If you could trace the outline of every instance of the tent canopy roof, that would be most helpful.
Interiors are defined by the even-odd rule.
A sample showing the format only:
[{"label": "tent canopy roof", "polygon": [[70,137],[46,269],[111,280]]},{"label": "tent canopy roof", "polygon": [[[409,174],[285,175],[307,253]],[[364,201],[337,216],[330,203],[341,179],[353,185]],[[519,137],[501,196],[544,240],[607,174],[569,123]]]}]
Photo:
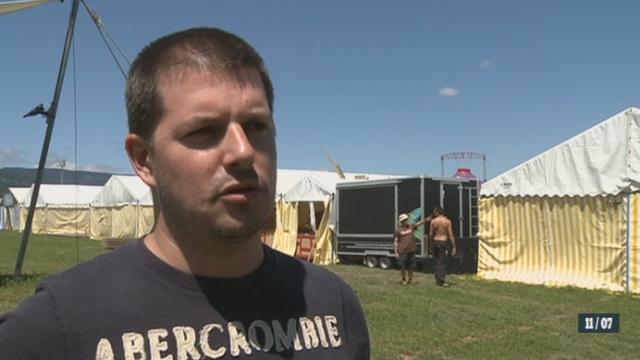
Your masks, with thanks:
[{"label": "tent canopy roof", "polygon": [[0,15],[6,14],[17,11],[40,5],[54,1],[52,0],[12,0],[0,2]]},{"label": "tent canopy roof", "polygon": [[[136,175],[113,175],[104,186],[47,185],[41,185],[37,206],[89,206],[115,206],[125,204],[153,205],[151,189]],[[350,173],[345,173],[346,179],[341,179],[335,172],[329,171],[282,169],[277,169],[277,181],[276,196],[281,197],[287,201],[324,201],[331,195],[335,193],[337,183],[353,181],[389,179],[400,177],[393,175]],[[24,206],[29,206],[31,194],[31,188],[10,188],[17,200]]]},{"label": "tent canopy roof", "polygon": [[137,204],[149,206],[153,205],[151,189],[137,176],[133,175],[129,176],[117,175],[113,175],[107,182],[102,189],[92,201],[92,205],[97,206],[112,206],[124,204]]},{"label": "tent canopy roof", "polygon": [[[103,187],[101,186],[75,185],[63,185],[41,184],[36,205],[38,207],[48,206],[71,207],[82,207],[89,206],[93,200]],[[26,195],[21,201],[21,206],[29,206],[30,204],[33,185]]]},{"label": "tent canopy roof", "polygon": [[327,199],[333,192],[332,190],[323,185],[317,180],[310,177],[306,177],[301,180],[284,194],[283,195],[283,200],[290,202],[299,202],[322,201]]},{"label": "tent canopy roof", "polygon": [[337,182],[387,179],[399,177],[394,175],[370,174],[345,173],[346,179],[341,179],[335,172],[329,171],[306,170],[278,169],[277,180],[276,196],[281,196],[287,201],[322,201],[326,200],[328,196],[335,192]]},{"label": "tent canopy roof", "polygon": [[[11,192],[15,199],[17,204],[19,204],[23,202],[28,194],[30,194],[30,187],[9,187],[9,191]],[[31,201],[27,198],[27,202]]]},{"label": "tent canopy roof", "polygon": [[482,184],[481,196],[589,196],[615,194],[625,191],[636,191],[640,189],[640,108],[629,108],[592,127],[568,140],[519,165],[512,169]]}]

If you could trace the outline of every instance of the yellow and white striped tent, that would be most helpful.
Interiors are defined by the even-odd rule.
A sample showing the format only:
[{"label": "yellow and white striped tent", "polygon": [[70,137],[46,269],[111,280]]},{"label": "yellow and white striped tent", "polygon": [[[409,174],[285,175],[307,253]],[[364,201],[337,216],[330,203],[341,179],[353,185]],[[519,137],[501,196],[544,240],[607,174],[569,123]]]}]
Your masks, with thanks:
[{"label": "yellow and white striped tent", "polygon": [[640,109],[629,108],[547,151],[483,184],[481,189],[478,275],[484,278],[556,286],[565,285],[640,293]]},{"label": "yellow and white striped tent", "polygon": [[3,204],[5,206],[6,212],[4,228],[0,228],[0,229],[5,230],[20,230],[20,218],[21,205],[23,204],[23,200],[30,194],[31,187],[9,187],[9,194],[4,195],[13,197],[7,203]]},{"label": "yellow and white striped tent", "polygon": [[[333,263],[336,258],[333,245],[334,213],[334,197],[336,185],[339,182],[369,179],[387,179],[394,175],[343,173],[346,179],[341,179],[334,171],[282,169],[277,169],[276,205],[276,227],[273,236],[273,248],[293,256],[296,252],[299,220],[311,225],[316,234],[316,244],[313,250],[313,262],[322,265]],[[323,209],[320,221],[316,225],[315,216],[315,209]]]},{"label": "yellow and white striped tent", "polygon": [[91,224],[89,236],[93,239],[104,240],[108,243],[134,239],[150,232],[154,223],[153,197],[151,190],[137,175],[113,175],[102,188],[100,192],[96,195],[91,203]]},{"label": "yellow and white striped tent", "polygon": [[[32,232],[38,234],[71,235],[87,236],[90,231],[90,205],[92,201],[102,188],[101,186],[75,185],[66,184],[62,185],[52,184],[42,184],[39,191],[32,226]],[[20,208],[20,231],[24,231],[27,216],[32,196],[33,185],[21,201]]]}]

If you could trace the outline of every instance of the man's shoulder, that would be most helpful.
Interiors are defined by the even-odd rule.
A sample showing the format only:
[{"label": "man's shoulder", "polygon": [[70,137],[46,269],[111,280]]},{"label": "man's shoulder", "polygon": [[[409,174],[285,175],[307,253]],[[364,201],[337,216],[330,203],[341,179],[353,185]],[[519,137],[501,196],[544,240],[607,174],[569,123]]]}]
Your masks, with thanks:
[{"label": "man's shoulder", "polygon": [[[275,272],[277,279],[277,286],[282,288],[282,293],[288,293],[291,299],[301,296],[308,302],[306,306],[319,305],[327,311],[345,307],[350,309],[359,308],[359,301],[353,289],[347,282],[334,272],[330,268],[310,263],[273,250],[277,255],[278,261],[285,265],[279,266],[280,270]],[[302,290],[301,294],[296,291]]]},{"label": "man's shoulder", "polygon": [[132,253],[133,247],[137,244],[133,241],[119,248],[110,251],[85,262],[79,264],[58,274],[52,276],[46,279],[41,283],[40,287],[49,288],[47,289],[64,287],[79,288],[99,282],[103,283],[110,278],[115,278],[127,270],[132,262],[130,254]]},{"label": "man's shoulder", "polygon": [[317,265],[310,262],[304,261],[289,255],[283,253],[275,249],[266,246],[267,251],[269,251],[275,260],[279,267],[292,268],[296,268],[300,271],[306,272],[308,273],[319,274],[323,276],[329,275],[336,276],[333,273],[320,266]]},{"label": "man's shoulder", "polygon": [[278,273],[286,277],[302,277],[305,283],[305,287],[310,286],[312,287],[322,285],[342,285],[343,280],[338,275],[326,268],[306,261],[301,260],[280,252],[277,250],[267,247],[268,251],[272,253],[279,270]]}]

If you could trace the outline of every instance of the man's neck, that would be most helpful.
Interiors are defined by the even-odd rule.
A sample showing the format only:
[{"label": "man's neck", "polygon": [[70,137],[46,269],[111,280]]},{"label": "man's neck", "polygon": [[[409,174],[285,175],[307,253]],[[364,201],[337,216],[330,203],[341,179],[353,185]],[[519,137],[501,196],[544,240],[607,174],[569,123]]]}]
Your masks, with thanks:
[{"label": "man's neck", "polygon": [[248,239],[229,245],[218,239],[176,239],[171,233],[163,222],[159,221],[150,234],[145,237],[144,243],[151,252],[167,264],[183,272],[201,276],[228,278],[240,277],[249,274],[258,268],[262,262],[264,257],[262,245],[256,234],[255,239]]}]

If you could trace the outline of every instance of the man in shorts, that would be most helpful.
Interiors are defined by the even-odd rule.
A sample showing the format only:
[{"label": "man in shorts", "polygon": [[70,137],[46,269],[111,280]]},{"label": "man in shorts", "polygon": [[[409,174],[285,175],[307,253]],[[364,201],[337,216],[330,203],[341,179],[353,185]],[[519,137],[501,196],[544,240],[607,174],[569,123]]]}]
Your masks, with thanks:
[{"label": "man in shorts", "polygon": [[414,237],[414,232],[422,225],[431,220],[430,216],[421,220],[414,224],[409,224],[409,214],[403,213],[399,215],[398,221],[399,225],[394,234],[394,246],[396,259],[398,260],[401,268],[401,284],[411,284],[413,280],[413,270],[415,266],[416,241]]}]

